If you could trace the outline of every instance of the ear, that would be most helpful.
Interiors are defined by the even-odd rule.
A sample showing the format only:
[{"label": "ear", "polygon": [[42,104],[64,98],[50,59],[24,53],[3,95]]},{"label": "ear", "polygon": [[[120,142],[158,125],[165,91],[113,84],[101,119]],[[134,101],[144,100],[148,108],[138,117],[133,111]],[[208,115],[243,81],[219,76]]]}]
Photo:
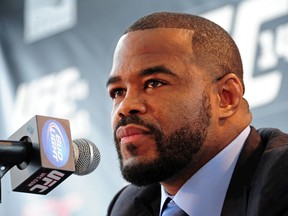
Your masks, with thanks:
[{"label": "ear", "polygon": [[235,74],[231,73],[230,73],[221,78],[217,83],[219,102],[219,118],[221,119],[229,117],[233,115],[238,109],[242,100],[243,94],[243,87],[239,79]]}]

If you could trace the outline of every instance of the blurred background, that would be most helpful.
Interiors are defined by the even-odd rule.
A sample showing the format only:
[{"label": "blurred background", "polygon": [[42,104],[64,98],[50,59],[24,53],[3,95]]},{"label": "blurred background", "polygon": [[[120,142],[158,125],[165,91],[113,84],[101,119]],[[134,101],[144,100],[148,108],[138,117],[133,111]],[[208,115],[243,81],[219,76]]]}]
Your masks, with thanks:
[{"label": "blurred background", "polygon": [[46,196],[12,192],[9,172],[2,179],[2,202],[0,206],[0,216],[86,216],[91,215],[104,216],[109,203],[116,192],[126,183],[121,176],[117,157],[113,142],[110,120],[111,101],[106,91],[105,84],[110,72],[115,45],[125,29],[137,19],[152,12],[161,11],[172,11],[190,13],[207,17],[220,25],[230,33],[239,47],[243,60],[245,73],[246,91],[245,96],[249,102],[254,116],[253,123],[254,127],[276,127],[288,133],[288,0],[189,0],[184,1],[166,0],[103,0],[0,0],[0,139],[4,140],[35,115],[46,115],[70,120],[72,139],[87,138],[94,142],[100,150],[102,158],[99,167],[92,174],[84,176],[72,175],[60,185]]}]

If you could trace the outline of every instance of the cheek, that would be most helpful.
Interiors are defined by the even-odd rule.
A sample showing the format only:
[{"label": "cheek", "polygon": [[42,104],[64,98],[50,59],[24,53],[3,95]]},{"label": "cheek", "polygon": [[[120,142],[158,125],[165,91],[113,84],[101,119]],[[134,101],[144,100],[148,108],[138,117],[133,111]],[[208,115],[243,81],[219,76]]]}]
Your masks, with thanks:
[{"label": "cheek", "polygon": [[117,113],[114,108],[112,108],[111,115],[111,125],[113,129],[114,129],[118,121],[117,117]]},{"label": "cheek", "polygon": [[180,128],[186,125],[188,125],[194,122],[195,118],[199,112],[199,105],[195,103],[195,101],[184,99],[174,98],[176,99],[172,101],[168,101],[162,108],[158,110],[158,113],[154,113],[156,117],[162,116],[159,120],[163,130],[168,134],[175,130],[175,128]]},{"label": "cheek", "polygon": [[182,127],[188,123],[190,122],[193,117],[193,113],[196,111],[192,108],[195,107],[195,104],[188,103],[187,101],[179,100],[179,98],[174,99],[174,101],[171,97],[170,100],[165,103],[156,103],[158,104],[157,109],[155,107],[153,115],[158,121],[162,131],[167,135],[174,131],[177,127],[177,129]]}]

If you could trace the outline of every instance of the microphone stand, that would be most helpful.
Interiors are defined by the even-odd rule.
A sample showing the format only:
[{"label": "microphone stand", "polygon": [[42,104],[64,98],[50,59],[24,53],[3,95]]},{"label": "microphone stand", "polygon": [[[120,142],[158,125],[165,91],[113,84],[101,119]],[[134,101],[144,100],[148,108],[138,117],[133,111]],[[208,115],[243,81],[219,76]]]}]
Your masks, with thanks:
[{"label": "microphone stand", "polygon": [[28,141],[28,137],[27,140],[24,136],[23,141],[16,141],[0,140],[0,204],[2,201],[1,197],[2,199],[1,193],[2,195],[1,186],[1,180],[4,175],[14,166],[17,165],[19,169],[25,169],[27,166],[29,162],[29,158],[33,151],[32,143]]}]

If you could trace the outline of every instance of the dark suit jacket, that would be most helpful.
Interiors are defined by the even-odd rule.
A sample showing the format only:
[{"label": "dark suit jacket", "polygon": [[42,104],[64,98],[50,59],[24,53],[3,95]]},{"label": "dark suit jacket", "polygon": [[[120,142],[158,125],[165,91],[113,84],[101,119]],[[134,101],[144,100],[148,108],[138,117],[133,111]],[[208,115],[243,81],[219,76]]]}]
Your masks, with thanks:
[{"label": "dark suit jacket", "polygon": [[[288,135],[277,129],[261,129],[257,131],[251,126],[251,131],[242,149],[230,182],[223,206],[221,216],[269,216],[288,215]],[[118,192],[110,204],[107,215],[112,216],[159,216],[160,206],[161,192],[159,183],[143,187],[137,187],[133,185],[127,186]]]}]

